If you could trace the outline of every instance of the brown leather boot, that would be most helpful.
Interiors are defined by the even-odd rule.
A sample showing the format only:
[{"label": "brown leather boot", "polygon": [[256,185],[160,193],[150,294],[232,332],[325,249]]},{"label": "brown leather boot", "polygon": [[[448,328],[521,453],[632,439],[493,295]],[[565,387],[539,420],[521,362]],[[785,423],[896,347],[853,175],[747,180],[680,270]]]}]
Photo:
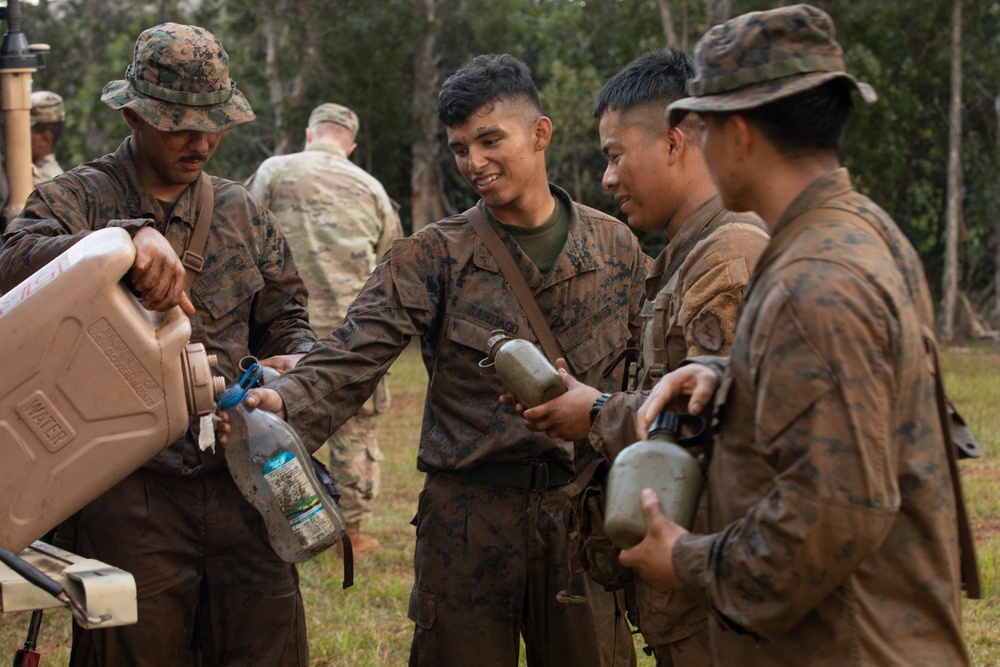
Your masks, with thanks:
[{"label": "brown leather boot", "polygon": [[[368,554],[376,553],[381,550],[381,546],[378,540],[370,536],[360,533],[360,522],[352,522],[347,524],[346,529],[347,534],[350,538],[352,545],[352,551],[355,556],[360,556]],[[343,544],[339,540],[335,546],[336,552],[339,557],[343,557]]]}]

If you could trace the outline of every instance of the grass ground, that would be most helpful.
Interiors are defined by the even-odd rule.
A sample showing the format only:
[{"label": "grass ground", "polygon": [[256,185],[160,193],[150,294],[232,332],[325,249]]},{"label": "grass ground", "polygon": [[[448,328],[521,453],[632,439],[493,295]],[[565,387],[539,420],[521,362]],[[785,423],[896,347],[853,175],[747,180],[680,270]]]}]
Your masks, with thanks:
[{"label": "grass ground", "polygon": [[[405,615],[412,577],[411,561],[415,533],[410,525],[423,476],[415,470],[415,457],[426,377],[416,349],[409,348],[391,370],[392,411],[379,422],[380,442],[386,458],[383,464],[383,489],[376,505],[376,515],[364,528],[383,542],[383,552],[357,561],[354,588],[341,590],[342,566],[333,553],[325,553],[300,567],[313,665],[328,667],[376,667],[406,665],[412,625]],[[975,667],[1000,667],[1000,484],[1000,355],[976,351],[944,354],[947,387],[983,448],[983,459],[963,465],[964,488],[975,529],[986,599],[964,602],[965,628]],[[69,641],[69,614],[63,610],[46,613],[40,640],[43,665],[66,665]],[[22,644],[28,621],[28,613],[13,613],[0,616],[0,664],[9,664],[16,648]],[[654,662],[640,652],[640,667],[651,667]]]}]

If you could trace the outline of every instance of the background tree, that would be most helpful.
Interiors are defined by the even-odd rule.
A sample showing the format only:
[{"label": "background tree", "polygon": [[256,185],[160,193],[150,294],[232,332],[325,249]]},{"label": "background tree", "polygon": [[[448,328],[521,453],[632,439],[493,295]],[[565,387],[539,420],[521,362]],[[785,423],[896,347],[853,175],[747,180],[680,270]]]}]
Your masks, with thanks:
[{"label": "background tree", "polygon": [[[474,195],[458,174],[432,109],[438,82],[481,52],[510,52],[530,65],[556,130],[549,156],[551,178],[586,203],[616,214],[620,213],[599,184],[604,165],[590,104],[601,83],[641,52],[666,45],[668,31],[660,10],[668,8],[677,45],[691,45],[712,25],[732,15],[791,3],[763,0],[432,0],[272,0],[250,3],[235,0],[40,0],[38,6],[25,5],[23,28],[30,40],[52,44],[52,66],[36,74],[36,87],[56,90],[66,98],[68,121],[57,154],[63,165],[78,164],[115,148],[127,131],[124,121],[98,101],[102,84],[122,76],[139,31],[165,19],[203,24],[218,35],[231,55],[233,77],[251,102],[259,120],[228,133],[210,167],[213,173],[242,181],[266,156],[300,148],[308,112],[318,103],[334,100],[352,107],[362,119],[355,160],[378,178],[401,207],[404,226],[464,209],[474,202]],[[948,185],[951,51],[948,30],[954,0],[813,0],[834,17],[850,70],[875,87],[881,99],[853,115],[843,156],[858,187],[888,209],[917,248],[939,300],[943,283]],[[966,186],[958,193],[964,232],[957,250],[956,288],[984,312],[997,298],[997,222],[1000,217],[998,118],[993,104],[1000,84],[1000,0],[981,0],[963,5],[964,23],[976,27],[963,33],[960,164]],[[655,254],[667,239],[656,235],[641,239],[648,252]]]},{"label": "background tree", "polygon": [[951,78],[949,117],[949,144],[947,174],[946,235],[941,326],[943,343],[954,342],[955,334],[956,307],[958,300],[958,286],[957,282],[959,230],[961,219],[962,168],[961,164],[962,86],[962,0],[953,0],[951,23]]}]

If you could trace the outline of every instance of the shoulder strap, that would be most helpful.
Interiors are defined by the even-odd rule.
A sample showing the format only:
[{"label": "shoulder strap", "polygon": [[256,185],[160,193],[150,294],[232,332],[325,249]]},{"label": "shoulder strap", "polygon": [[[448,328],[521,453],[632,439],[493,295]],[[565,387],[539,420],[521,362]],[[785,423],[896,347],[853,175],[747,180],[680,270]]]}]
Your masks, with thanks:
[{"label": "shoulder strap", "polygon": [[[957,463],[956,447],[952,435],[952,422],[940,368],[935,337],[924,325],[921,332],[927,352],[933,360],[937,408],[955,501],[961,561],[961,574],[967,597],[971,599],[981,599],[982,593],[974,542],[966,508]],[[822,211],[835,210],[843,214],[838,220],[845,222],[871,234],[887,249],[894,262],[899,264],[882,231],[871,221],[856,212],[843,208],[834,206],[810,211],[793,222],[772,239],[759,261],[755,275],[795,238],[801,230],[823,215]]]},{"label": "shoulder strap", "polygon": [[530,325],[536,336],[545,354],[554,365],[556,358],[564,356],[560,346],[549,326],[523,275],[506,246],[497,234],[485,215],[478,207],[474,206],[462,214],[471,223],[478,236],[482,239],[500,268],[529,321]]},{"label": "shoulder strap", "polygon": [[982,591],[975,549],[975,545],[966,509],[957,462],[956,448],[952,442],[951,432],[952,422],[948,409],[948,403],[944,389],[935,340],[933,334],[924,327],[924,338],[927,349],[933,360],[938,414],[945,443],[948,461],[949,470],[955,497],[961,559],[961,574],[967,597],[971,599],[982,599]]},{"label": "shoulder strap", "polygon": [[214,193],[210,177],[202,172],[198,185],[200,202],[199,202],[197,222],[188,244],[180,258],[186,269],[185,280],[185,291],[189,291],[192,284],[204,265],[204,253],[214,211]]}]

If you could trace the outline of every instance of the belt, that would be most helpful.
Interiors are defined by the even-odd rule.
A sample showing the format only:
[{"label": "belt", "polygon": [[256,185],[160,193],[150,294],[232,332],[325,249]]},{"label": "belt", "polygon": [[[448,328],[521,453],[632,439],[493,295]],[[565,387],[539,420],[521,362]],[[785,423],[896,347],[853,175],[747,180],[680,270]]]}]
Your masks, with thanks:
[{"label": "belt", "polygon": [[486,463],[470,470],[448,471],[453,475],[472,482],[500,487],[539,491],[564,486],[573,478],[574,473],[559,463],[540,461],[530,462],[502,463]]}]

